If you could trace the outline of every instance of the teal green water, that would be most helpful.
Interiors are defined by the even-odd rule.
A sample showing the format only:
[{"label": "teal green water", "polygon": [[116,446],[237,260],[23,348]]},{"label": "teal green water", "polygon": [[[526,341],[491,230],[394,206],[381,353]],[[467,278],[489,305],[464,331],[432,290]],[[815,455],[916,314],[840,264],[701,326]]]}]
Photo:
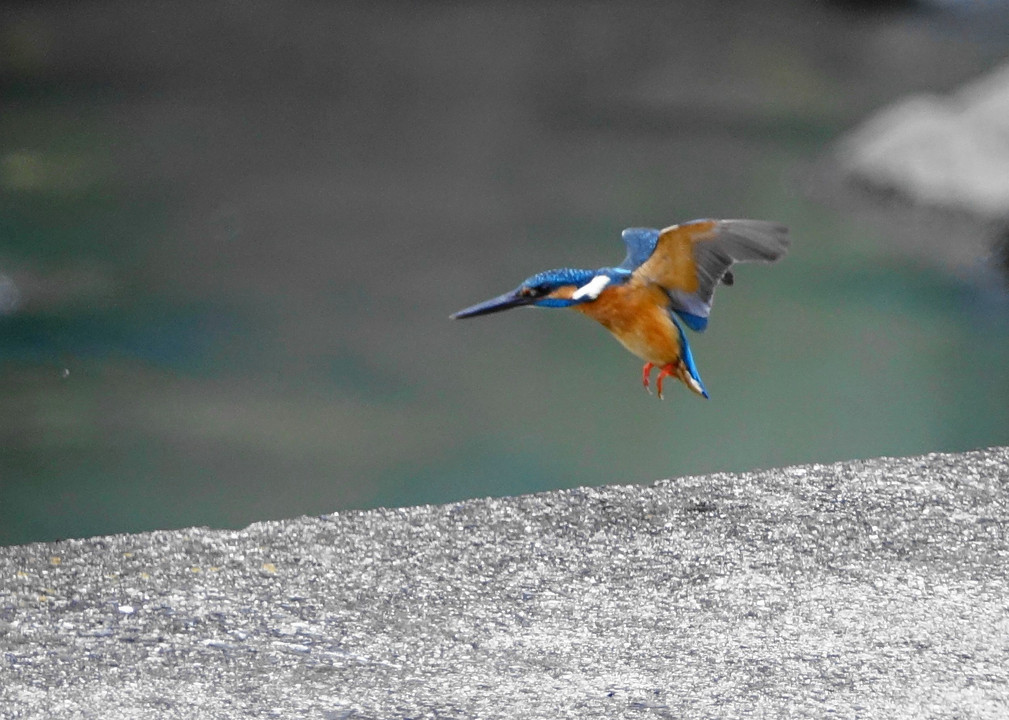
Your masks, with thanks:
[{"label": "teal green water", "polygon": [[[601,60],[547,43],[509,55],[477,13],[427,10],[438,18],[367,16],[362,32],[384,48],[420,42],[363,69],[337,46],[344,78],[331,89],[307,66],[278,66],[268,57],[237,76],[181,60],[145,66],[116,84],[45,75],[7,84],[0,127],[0,273],[19,289],[20,305],[0,318],[0,544],[200,524],[232,528],[263,519],[385,505],[428,503],[601,483],[641,483],[681,475],[873,456],[960,450],[1009,443],[1009,312],[1004,298],[957,278],[940,264],[901,256],[880,227],[809,199],[797,177],[851,119],[849,108],[822,100],[838,93],[865,109],[884,89],[850,88],[847,75],[817,66],[811,36],[720,69],[732,84],[771,69],[790,80],[770,110],[740,101],[680,120],[677,109],[630,102],[623,90],[669,71],[660,52],[602,72],[623,41],[609,37]],[[561,265],[604,266],[620,260],[622,226],[667,224],[703,215],[777,219],[792,226],[793,252],[778,266],[741,266],[735,287],[720,289],[709,330],[691,340],[711,400],[705,401],[674,385],[662,402],[640,388],[640,364],[602,330],[573,312],[525,311],[451,323],[449,313],[512,287],[532,272]],[[411,32],[417,20],[479,31],[472,44],[444,56]],[[507,20],[564,36],[566,24],[499,9]],[[326,62],[329,45],[306,42],[305,54]],[[984,65],[977,51],[964,50],[960,68]],[[527,57],[553,59],[545,76]],[[842,24],[838,44],[863,27]]]}]

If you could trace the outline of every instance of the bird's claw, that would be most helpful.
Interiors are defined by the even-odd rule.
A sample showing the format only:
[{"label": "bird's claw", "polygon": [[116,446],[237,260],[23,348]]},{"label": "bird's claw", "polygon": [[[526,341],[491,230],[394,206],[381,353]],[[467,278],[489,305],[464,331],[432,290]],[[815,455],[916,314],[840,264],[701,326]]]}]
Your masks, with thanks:
[{"label": "bird's claw", "polygon": [[[654,363],[649,362],[644,365],[642,373],[642,381],[643,385],[646,390],[651,396],[652,392],[650,386],[650,373],[654,366]],[[661,398],[661,392],[660,395]]]},{"label": "bird's claw", "polygon": [[[676,374],[676,370],[673,364],[671,363],[662,367],[659,373],[656,377],[656,383],[655,383],[657,395],[659,399],[664,399],[663,390],[663,380],[667,377]],[[650,385],[650,373],[656,364],[649,362],[644,365],[642,373],[642,383],[645,389],[651,394],[652,392]]]},{"label": "bird's claw", "polygon": [[656,385],[658,397],[659,399],[663,399],[663,382],[664,378],[674,375],[675,371],[673,364],[669,363],[661,368],[659,373],[656,378]]}]

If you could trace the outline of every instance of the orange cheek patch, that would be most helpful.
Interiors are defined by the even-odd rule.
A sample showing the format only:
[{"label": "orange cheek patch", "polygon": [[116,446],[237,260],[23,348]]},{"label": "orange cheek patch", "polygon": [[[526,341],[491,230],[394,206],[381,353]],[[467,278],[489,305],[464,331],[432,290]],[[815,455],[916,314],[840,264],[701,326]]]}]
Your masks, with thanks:
[{"label": "orange cheek patch", "polygon": [[571,299],[577,288],[572,285],[566,285],[558,288],[545,297],[555,299]]}]

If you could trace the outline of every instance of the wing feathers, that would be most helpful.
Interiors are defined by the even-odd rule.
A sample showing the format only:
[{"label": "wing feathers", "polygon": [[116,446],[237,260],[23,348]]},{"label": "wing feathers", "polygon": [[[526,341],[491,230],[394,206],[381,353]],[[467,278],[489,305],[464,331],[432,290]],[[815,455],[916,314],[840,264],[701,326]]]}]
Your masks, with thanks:
[{"label": "wing feathers", "polygon": [[787,234],[787,227],[779,223],[755,220],[722,220],[717,222],[710,245],[717,245],[725,250],[735,262],[755,261],[760,262],[774,262],[784,255],[790,244]]},{"label": "wing feathers", "polygon": [[[736,262],[774,262],[784,255],[789,246],[786,227],[778,223],[755,220],[698,220],[669,227],[659,232],[653,243],[644,242],[635,247],[630,242],[627,263],[633,259],[639,260],[634,275],[640,279],[663,287],[670,297],[672,309],[702,318],[708,317],[715,288],[719,281],[732,282],[731,267]],[[650,244],[652,252],[642,260],[644,253]],[[641,231],[640,239],[650,238]]]}]

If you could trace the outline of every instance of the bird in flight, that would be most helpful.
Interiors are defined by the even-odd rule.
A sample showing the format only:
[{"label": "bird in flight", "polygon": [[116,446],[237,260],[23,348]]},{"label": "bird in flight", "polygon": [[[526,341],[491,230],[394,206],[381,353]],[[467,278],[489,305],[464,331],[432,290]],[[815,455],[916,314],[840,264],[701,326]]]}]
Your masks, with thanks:
[{"label": "bird in flight", "polygon": [[621,265],[593,270],[565,268],[541,272],[526,279],[515,290],[457,312],[450,317],[460,319],[483,315],[523,306],[558,308],[570,307],[601,323],[629,351],[644,361],[642,384],[649,390],[651,371],[657,366],[656,388],[661,399],[664,378],[674,376],[699,396],[709,397],[695,364],[683,325],[697,333],[706,329],[716,284],[733,285],[732,264],[739,262],[777,262],[786,252],[790,243],[785,226],[773,222],[744,219],[699,219],[661,229],[629,228],[621,233],[628,252]]}]

